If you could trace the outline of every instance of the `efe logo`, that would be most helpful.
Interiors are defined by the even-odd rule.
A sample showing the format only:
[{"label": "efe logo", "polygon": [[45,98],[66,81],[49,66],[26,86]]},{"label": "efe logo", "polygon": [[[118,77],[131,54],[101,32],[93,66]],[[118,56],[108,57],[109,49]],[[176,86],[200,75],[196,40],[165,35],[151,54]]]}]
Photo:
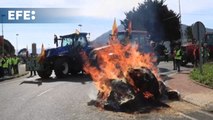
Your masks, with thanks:
[{"label": "efe logo", "polygon": [[33,11],[27,10],[9,10],[8,13],[8,20],[17,20],[21,19],[26,20],[34,20],[37,18],[35,16],[36,12],[32,10]]}]

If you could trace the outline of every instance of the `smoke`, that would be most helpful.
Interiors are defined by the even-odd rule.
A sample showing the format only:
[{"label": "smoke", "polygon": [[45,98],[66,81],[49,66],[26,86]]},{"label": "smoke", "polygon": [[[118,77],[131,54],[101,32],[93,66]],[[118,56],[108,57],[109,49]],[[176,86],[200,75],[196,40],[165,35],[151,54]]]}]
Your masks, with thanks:
[{"label": "smoke", "polygon": [[88,92],[89,90],[88,95],[88,97],[92,100],[96,100],[97,98],[98,91],[93,83],[92,85],[89,89]]}]

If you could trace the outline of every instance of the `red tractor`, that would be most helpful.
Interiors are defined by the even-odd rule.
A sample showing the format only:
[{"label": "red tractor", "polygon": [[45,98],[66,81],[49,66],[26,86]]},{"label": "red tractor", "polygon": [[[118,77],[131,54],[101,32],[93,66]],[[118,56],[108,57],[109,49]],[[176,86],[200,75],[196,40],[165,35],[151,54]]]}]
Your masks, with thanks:
[{"label": "red tractor", "polygon": [[[183,51],[183,54],[182,65],[185,65],[190,62],[193,64],[194,64],[194,53],[193,55],[194,49],[198,48],[198,43],[194,42],[189,42],[187,43],[182,45],[181,47]],[[206,33],[205,39],[202,44],[202,46],[204,45],[208,51],[210,56],[209,55],[209,59],[212,59],[213,57],[213,32],[208,32],[210,33]]]}]

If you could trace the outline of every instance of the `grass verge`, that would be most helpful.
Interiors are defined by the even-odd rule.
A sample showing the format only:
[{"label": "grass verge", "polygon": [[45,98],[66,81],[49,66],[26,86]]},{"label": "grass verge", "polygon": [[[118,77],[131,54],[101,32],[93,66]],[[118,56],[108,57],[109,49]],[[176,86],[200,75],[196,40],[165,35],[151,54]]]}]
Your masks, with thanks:
[{"label": "grass verge", "polygon": [[194,68],[192,72],[190,73],[190,77],[194,80],[202,84],[209,86],[211,88],[213,88],[213,63],[208,63],[204,64],[202,68],[203,68],[203,74],[200,73],[200,69],[198,68]]}]

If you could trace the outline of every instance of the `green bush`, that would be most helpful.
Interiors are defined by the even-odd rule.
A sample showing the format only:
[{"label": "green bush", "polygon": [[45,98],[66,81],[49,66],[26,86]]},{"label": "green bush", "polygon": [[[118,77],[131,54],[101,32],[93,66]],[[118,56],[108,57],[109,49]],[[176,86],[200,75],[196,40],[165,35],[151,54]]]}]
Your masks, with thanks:
[{"label": "green bush", "polygon": [[213,88],[213,63],[206,63],[208,64],[204,64],[203,67],[203,74],[200,74],[200,72],[199,68],[197,68],[193,69],[193,70],[190,75],[191,78],[196,81],[200,83],[208,86],[212,88]]}]

